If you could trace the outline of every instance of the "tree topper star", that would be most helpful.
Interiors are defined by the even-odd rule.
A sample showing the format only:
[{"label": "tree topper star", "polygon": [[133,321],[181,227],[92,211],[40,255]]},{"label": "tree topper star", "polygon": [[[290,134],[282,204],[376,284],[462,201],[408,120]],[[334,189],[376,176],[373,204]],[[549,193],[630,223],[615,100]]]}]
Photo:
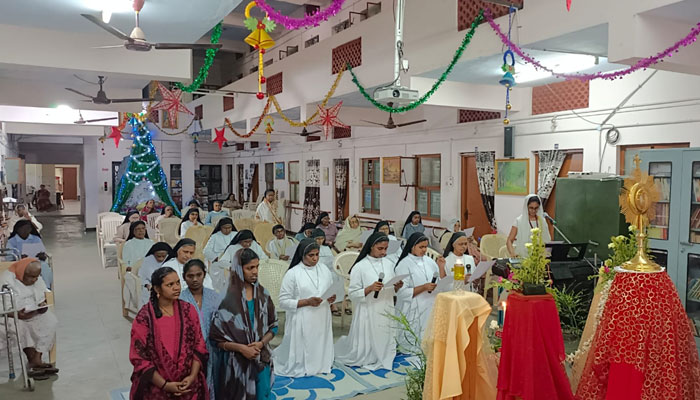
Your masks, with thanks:
[{"label": "tree topper star", "polygon": [[329,108],[325,109],[320,105],[317,105],[318,109],[318,116],[316,120],[309,123],[312,125],[317,125],[321,126],[327,140],[330,132],[334,126],[335,127],[350,128],[338,119],[338,115],[340,108],[342,105],[342,100],[339,103]]},{"label": "tree topper star", "polygon": [[162,83],[158,82],[158,88],[163,98],[163,100],[151,107],[151,110],[163,110],[168,111],[169,121],[175,121],[177,117],[178,112],[182,112],[187,114],[194,115],[181,101],[182,91],[178,89],[172,91],[165,87]]},{"label": "tree topper star", "polygon": [[113,126],[112,128],[111,126],[111,134],[107,137],[113,139],[115,143],[115,146],[118,148],[120,141],[122,138],[122,134],[118,127]]},{"label": "tree topper star", "polygon": [[213,141],[213,142],[218,144],[219,149],[222,150],[222,148],[223,144],[227,141],[224,135],[225,133],[225,128],[220,128],[222,129],[215,129],[216,137]]}]

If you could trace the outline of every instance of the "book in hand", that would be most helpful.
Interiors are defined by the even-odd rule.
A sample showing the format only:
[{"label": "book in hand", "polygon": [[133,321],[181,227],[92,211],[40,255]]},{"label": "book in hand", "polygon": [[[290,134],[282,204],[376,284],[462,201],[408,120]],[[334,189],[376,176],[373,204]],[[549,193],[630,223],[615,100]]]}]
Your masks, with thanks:
[{"label": "book in hand", "polygon": [[42,305],[28,304],[28,305],[24,307],[24,312],[29,312],[38,311],[49,307],[49,305],[47,304]]}]

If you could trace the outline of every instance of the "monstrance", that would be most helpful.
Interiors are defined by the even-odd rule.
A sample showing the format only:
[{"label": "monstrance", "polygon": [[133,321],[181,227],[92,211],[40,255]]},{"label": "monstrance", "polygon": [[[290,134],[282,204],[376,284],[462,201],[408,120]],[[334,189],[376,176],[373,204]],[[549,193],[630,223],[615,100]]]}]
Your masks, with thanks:
[{"label": "monstrance", "polygon": [[626,270],[637,272],[656,272],[661,270],[661,267],[648,257],[646,246],[646,228],[649,223],[649,219],[654,217],[655,213],[655,204],[660,199],[660,194],[654,182],[653,178],[646,173],[641,171],[640,167],[641,159],[636,154],[634,160],[635,168],[631,177],[624,180],[624,186],[619,197],[619,201],[621,213],[624,214],[627,222],[638,227],[637,242],[637,254],[630,260],[624,263],[621,267]]}]

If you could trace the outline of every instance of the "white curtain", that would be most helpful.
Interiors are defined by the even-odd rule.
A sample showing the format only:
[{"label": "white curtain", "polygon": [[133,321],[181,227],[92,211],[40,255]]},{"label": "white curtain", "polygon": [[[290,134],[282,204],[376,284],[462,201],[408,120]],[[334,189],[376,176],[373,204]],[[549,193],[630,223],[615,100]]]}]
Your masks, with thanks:
[{"label": "white curtain", "polygon": [[566,157],[566,152],[561,150],[547,150],[543,151],[538,151],[539,162],[538,175],[538,194],[546,203],[546,199],[550,197],[551,193],[556,182],[557,177]]}]

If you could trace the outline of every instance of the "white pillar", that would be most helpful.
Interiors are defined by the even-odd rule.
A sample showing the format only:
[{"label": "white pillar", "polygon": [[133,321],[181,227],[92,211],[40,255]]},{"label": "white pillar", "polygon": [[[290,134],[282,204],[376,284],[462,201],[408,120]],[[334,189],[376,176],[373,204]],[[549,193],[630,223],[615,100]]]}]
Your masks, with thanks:
[{"label": "white pillar", "polygon": [[98,178],[99,169],[96,155],[97,151],[97,137],[85,137],[83,140],[83,159],[81,171],[83,176],[80,180],[81,185],[81,205],[86,230],[96,228],[97,219],[97,215],[99,211],[99,202],[100,184]]},{"label": "white pillar", "polygon": [[195,160],[194,149],[194,144],[191,139],[181,140],[181,157],[182,189],[182,197],[183,207],[186,207],[188,202],[190,201],[194,194],[194,189],[195,185],[194,180]]}]

